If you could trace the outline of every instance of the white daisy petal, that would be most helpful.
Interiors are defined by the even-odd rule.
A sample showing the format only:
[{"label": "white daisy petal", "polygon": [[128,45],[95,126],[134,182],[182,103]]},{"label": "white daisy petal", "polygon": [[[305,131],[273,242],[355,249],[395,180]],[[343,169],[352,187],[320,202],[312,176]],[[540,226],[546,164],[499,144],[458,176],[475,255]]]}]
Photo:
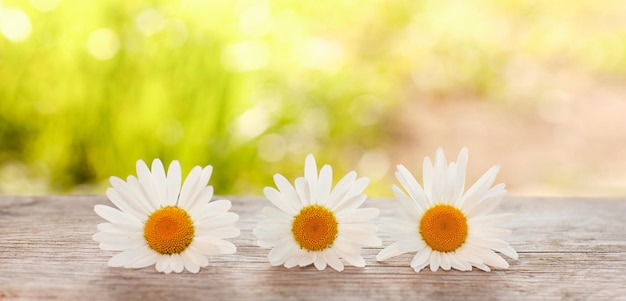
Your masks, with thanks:
[{"label": "white daisy petal", "polygon": [[199,249],[199,251],[206,255],[213,255],[213,250],[214,252],[215,247],[219,248],[221,254],[234,254],[236,251],[236,247],[231,242],[221,239],[213,237],[201,236],[203,237],[194,237],[194,246]]},{"label": "white daisy petal", "polygon": [[414,219],[418,219],[423,213],[426,207],[423,210],[418,203],[404,194],[396,185],[392,185],[392,190],[397,199],[399,200],[404,210],[403,211],[408,217]]},{"label": "white daisy petal", "polygon": [[356,180],[346,194],[343,199],[337,206],[341,206],[341,203],[345,203],[346,201],[354,196],[361,195],[369,184],[370,180],[366,177],[363,177]]},{"label": "white daisy petal", "polygon": [[298,266],[299,263],[302,259],[305,254],[303,253],[305,252],[295,252],[295,254],[293,254],[288,258],[284,264],[285,268],[292,268]]},{"label": "white daisy petal", "polygon": [[433,272],[437,271],[440,265],[441,261],[441,253],[437,251],[433,251],[430,257],[430,264],[429,262],[430,270]]},{"label": "white daisy petal", "polygon": [[447,165],[445,157],[441,148],[438,148],[435,156],[435,160],[433,170],[433,179],[432,190],[430,194],[431,200],[437,202],[442,202],[446,179],[445,175],[446,173],[446,165]]},{"label": "white daisy petal", "polygon": [[175,254],[172,254],[167,256],[168,265],[166,266],[165,273],[169,273],[174,272],[174,270],[176,266],[176,260],[174,257]]},{"label": "white daisy petal", "polygon": [[501,257],[494,252],[490,250],[486,250],[482,252],[481,253],[481,257],[486,265],[501,269],[505,269],[509,267],[509,264]]},{"label": "white daisy petal", "polygon": [[126,249],[132,249],[136,247],[144,245],[146,243],[143,239],[143,233],[134,233],[132,236],[131,233],[126,234],[122,233],[116,233],[114,234],[106,232],[98,232],[93,235],[92,239],[96,241],[108,244],[113,244],[123,246],[127,246]]},{"label": "white daisy petal", "polygon": [[431,254],[434,253],[429,248],[425,248],[420,251],[418,251],[411,261],[410,265],[417,273],[421,270],[426,266],[427,266],[430,261]]},{"label": "white daisy petal", "polygon": [[472,267],[473,266],[477,268],[486,272],[490,272],[491,270],[488,266],[482,263],[472,263]]},{"label": "white daisy petal", "polygon": [[170,274],[172,271],[171,265],[169,262],[168,265],[166,265],[163,271],[163,273],[168,274]]},{"label": "white daisy petal", "polygon": [[306,158],[305,163],[305,178],[308,183],[310,195],[309,199],[313,202],[317,199],[317,193],[318,179],[317,168],[315,159],[312,154],[308,154]]},{"label": "white daisy petal", "polygon": [[351,211],[359,207],[364,203],[367,198],[367,196],[363,194],[359,194],[354,196],[339,203],[335,208],[330,208],[335,212],[342,213]]},{"label": "white daisy petal", "polygon": [[[486,192],[493,183],[499,171],[499,166],[493,166],[478,179],[465,193],[462,198],[461,205],[458,207],[465,206],[468,201],[473,203],[479,201],[480,199]],[[472,206],[472,203],[467,205]]]},{"label": "white daisy petal", "polygon": [[407,220],[403,220],[398,219],[394,220],[389,220],[384,223],[380,226],[380,230],[389,234],[393,240],[404,240],[409,239],[416,238],[416,229],[418,229],[418,226],[415,221]]},{"label": "white daisy petal", "polygon": [[210,180],[211,177],[213,172],[213,168],[210,164],[202,169],[202,173],[201,174],[199,183],[203,186],[206,186]]},{"label": "white daisy petal", "polygon": [[317,190],[317,195],[316,204],[326,206],[329,198],[332,184],[332,168],[328,165],[324,165],[321,170],[319,176],[319,180]]},{"label": "white daisy petal", "polygon": [[171,205],[167,201],[167,182],[164,167],[160,159],[153,159],[151,172],[155,187],[157,196],[159,202],[165,206]]},{"label": "white daisy petal", "polygon": [[475,246],[479,246],[485,248],[493,249],[500,248],[505,248],[509,246],[509,244],[505,241],[501,239],[494,237],[481,237],[473,236],[468,239],[471,243],[471,244]]},{"label": "white daisy petal", "polygon": [[300,177],[295,180],[295,187],[298,197],[300,201],[301,207],[305,207],[311,204],[313,204],[313,202],[310,198],[310,194],[309,185],[308,181],[304,178]]},{"label": "white daisy petal", "polygon": [[216,251],[214,253],[206,252],[204,254],[198,249],[194,247],[193,243],[192,241],[192,245],[189,246],[181,255],[182,257],[184,253],[186,257],[187,257],[192,260],[194,264],[198,265],[200,267],[205,267],[209,265],[208,258],[204,255],[212,254],[210,255],[216,254],[220,254],[219,250],[220,249],[216,247]]},{"label": "white daisy petal", "polygon": [[[190,191],[188,193],[188,199],[179,199],[179,207],[187,209],[192,210],[190,204],[200,204],[203,202],[208,203],[213,194],[213,186],[206,186],[212,174],[213,167],[209,165],[202,169],[199,177],[196,184],[190,187]],[[182,197],[182,191],[181,194]]]},{"label": "white daisy petal", "polygon": [[323,270],[327,267],[327,263],[324,258],[323,255],[323,253],[318,253],[320,254],[316,254],[316,259],[314,262],[314,266],[319,270]]},{"label": "white daisy petal", "polygon": [[290,200],[295,200],[299,199],[299,197],[295,189],[294,188],[288,181],[285,177],[279,174],[275,174],[274,177],[274,181],[278,189],[285,199]]},{"label": "white daisy petal", "polygon": [[[202,239],[194,238],[191,244],[188,248],[189,250],[188,255],[193,257],[194,255],[198,255],[204,257],[203,255],[209,256],[214,255],[221,254],[221,248],[210,240],[206,239]],[[198,257],[199,256],[195,256],[196,262]]]},{"label": "white daisy petal", "polygon": [[[165,273],[189,271],[196,274],[200,268],[208,265],[208,260],[204,255],[231,254],[237,251],[235,245],[223,239],[239,236],[240,231],[235,225],[239,215],[228,211],[231,207],[230,201],[226,200],[211,201],[213,190],[211,186],[206,186],[212,173],[212,167],[208,166],[202,169],[196,165],[180,189],[181,178],[180,165],[177,161],[171,162],[166,176],[162,161],[155,159],[151,171],[141,159],[137,163],[137,177],[129,176],[126,182],[116,177],[111,177],[112,188],[107,189],[108,198],[121,210],[103,205],[96,205],[93,211],[110,223],[100,223],[97,227],[99,231],[91,237],[100,243],[99,247],[104,250],[121,251],[109,260],[109,265],[113,267],[142,268],[153,265],[157,271]],[[165,239],[161,232],[163,223],[173,224],[171,228],[179,232],[171,238]]]},{"label": "white daisy petal", "polygon": [[166,184],[167,192],[167,196],[166,203],[171,206],[176,205],[180,191],[181,185],[181,179],[182,175],[180,163],[176,159],[170,163],[167,174]]},{"label": "white daisy petal", "polygon": [[[291,232],[291,223],[290,221],[282,220],[278,220],[267,219],[260,221],[257,225],[257,226],[253,232],[259,233],[259,234],[267,232],[276,232],[285,229]],[[269,234],[271,233],[266,233]]]},{"label": "white daisy petal", "polygon": [[[401,184],[406,190],[412,198],[414,204],[422,211],[426,210],[429,206],[429,199],[427,195],[417,181],[413,175],[409,172],[407,168],[402,165],[397,165],[396,177]],[[394,193],[397,195],[402,191],[395,186]]]},{"label": "white daisy petal", "polygon": [[480,256],[480,250],[478,250],[472,246],[468,244],[465,244],[454,252],[458,253],[457,254],[458,258],[465,261],[469,263],[482,263],[483,261],[481,257]]},{"label": "white daisy petal", "polygon": [[340,272],[344,270],[344,266],[343,264],[333,250],[334,249],[328,248],[322,252],[323,258],[326,263],[332,268],[337,271]]},{"label": "white daisy petal", "polygon": [[139,207],[132,205],[134,203],[132,199],[128,201],[116,190],[113,188],[109,188],[106,190],[106,194],[109,200],[124,213],[129,214],[135,217],[140,220],[145,220],[149,212]]},{"label": "white daisy petal", "polygon": [[453,199],[456,200],[455,206],[460,207],[460,200],[462,200],[462,196],[464,191],[466,175],[466,171],[468,159],[468,149],[465,147],[463,147],[457,159],[456,164],[456,177],[454,185],[454,191],[453,195],[454,195]]},{"label": "white daisy petal", "polygon": [[109,259],[108,264],[109,267],[122,267],[127,264],[128,261],[135,256],[135,255],[138,251],[138,249],[130,249],[117,254]]},{"label": "white daisy petal", "polygon": [[124,233],[138,234],[136,235],[143,234],[143,227],[138,224],[125,224],[105,223],[101,223],[97,225],[97,229],[102,232],[115,233],[126,234]]},{"label": "white daisy petal", "polygon": [[163,205],[160,201],[160,198],[157,192],[152,174],[145,162],[142,160],[138,160],[136,166],[137,174],[139,182],[148,199],[153,205],[158,204],[153,207],[159,208]]},{"label": "white daisy petal", "polygon": [[340,237],[338,237],[334,243],[332,248],[345,254],[359,254],[361,250],[361,245],[357,243],[347,239]]},{"label": "white daisy petal", "polygon": [[218,200],[205,204],[203,204],[202,209],[198,210],[194,213],[190,212],[189,213],[193,219],[197,220],[201,220],[209,218],[220,215],[228,211],[232,207],[232,203],[228,200]]},{"label": "white daisy petal", "polygon": [[[261,242],[257,243],[260,245],[262,244],[267,245],[266,242],[279,240],[285,237],[290,237],[292,234],[291,230],[286,227],[280,228],[266,229],[254,228],[253,233]],[[273,243],[272,245],[269,247],[273,247]],[[266,246],[262,248],[267,248]]]},{"label": "white daisy petal", "polygon": [[188,271],[195,274],[199,272],[200,268],[198,264],[194,262],[193,257],[190,256],[187,251],[180,253],[180,255],[184,265],[184,268]]},{"label": "white daisy petal", "polygon": [[124,243],[118,243],[110,242],[112,243],[106,242],[102,242],[98,245],[101,250],[114,251],[124,251],[139,247],[143,244],[136,243],[132,244]]},{"label": "white daisy petal", "polygon": [[150,249],[145,243],[143,246],[133,249],[132,257],[128,257],[127,263],[123,266],[126,268],[142,268],[154,264],[158,258],[159,254]]},{"label": "white daisy petal", "polygon": [[492,227],[473,224],[473,231],[471,228],[469,235],[472,235],[472,232],[479,233],[484,236],[499,237],[505,237],[510,235],[511,234],[511,230],[502,228]]},{"label": "white daisy petal", "polygon": [[470,271],[472,268],[471,264],[468,263],[457,258],[458,256],[458,254],[453,254],[455,255],[449,256],[449,258],[451,263],[451,267],[460,271]]},{"label": "white daisy petal", "polygon": [[271,187],[264,187],[264,193],[266,197],[270,202],[279,209],[288,214],[295,214],[298,212],[291,205],[289,200],[285,200],[284,196],[277,190]]},{"label": "white daisy petal", "polygon": [[[191,216],[196,215],[205,217],[210,215],[211,209],[206,208],[207,204],[214,203],[211,200],[214,194],[214,190],[212,186],[205,186],[199,194],[197,194],[192,203],[188,206],[189,208],[188,210]],[[218,201],[225,201],[231,203],[227,200],[215,200]],[[216,213],[218,212],[213,212]]]},{"label": "white daisy petal", "polygon": [[187,202],[190,202],[194,193],[195,193],[197,188],[201,185],[200,180],[202,169],[200,166],[195,166],[190,172],[184,182],[181,189],[178,201],[176,205],[182,208],[189,208]]},{"label": "white daisy petal", "polygon": [[490,194],[478,202],[472,207],[465,210],[467,216],[471,218],[477,216],[483,215],[488,213],[498,206],[500,202],[506,193],[506,190],[499,189],[495,192]]},{"label": "white daisy petal", "polygon": [[366,263],[362,256],[358,253],[346,253],[338,249],[334,249],[339,256],[346,261],[351,265],[357,267],[365,267]]},{"label": "white daisy petal", "polygon": [[230,225],[228,226],[223,226],[215,228],[196,228],[200,231],[203,231],[205,236],[208,236],[216,238],[224,239],[238,237],[240,234],[240,229],[234,226]]},{"label": "white daisy petal", "polygon": [[344,212],[343,214],[337,216],[341,223],[358,223],[367,222],[372,220],[379,216],[380,211],[376,208],[359,208],[361,209],[356,209],[348,212]]},{"label": "white daisy petal", "polygon": [[269,219],[274,220],[283,220],[290,221],[292,217],[287,214],[284,212],[273,207],[264,207],[262,210],[263,214]]},{"label": "white daisy petal", "polygon": [[141,223],[136,217],[129,215],[125,214],[117,209],[104,205],[95,205],[94,210],[99,216],[112,223],[126,224],[131,225],[141,225]]},{"label": "white daisy petal", "polygon": [[302,256],[300,261],[298,264],[298,266],[302,267],[307,266],[315,262],[317,256],[317,252],[306,252],[304,256]]},{"label": "white daisy petal", "polygon": [[155,265],[155,269],[160,272],[164,272],[169,265],[169,255],[161,255],[157,260]]},{"label": "white daisy petal", "polygon": [[[511,231],[496,227],[510,218],[510,214],[486,215],[498,205],[506,193],[504,183],[491,187],[500,169],[495,165],[484,174],[464,193],[467,162],[467,149],[463,147],[456,161],[448,164],[441,148],[436,151],[434,166],[429,157],[424,158],[423,171],[423,190],[416,180],[404,166],[398,165],[397,179],[409,194],[406,194],[396,186],[391,187],[401,205],[404,218],[385,223],[381,228],[396,241],[376,255],[379,261],[408,252],[417,252],[410,264],[417,273],[428,265],[432,271],[455,269],[468,272],[473,267],[490,272],[490,267],[503,269],[508,267],[508,263],[495,252],[514,259],[518,258],[517,252],[501,238],[509,235]],[[339,234],[349,237],[356,231],[343,226],[344,232]]]},{"label": "white daisy petal", "polygon": [[451,261],[450,257],[452,257],[452,255],[448,255],[448,253],[440,253],[441,257],[440,267],[444,270],[450,270],[451,268]]},{"label": "white daisy petal", "polygon": [[[134,183],[128,182],[128,183],[117,177],[110,177],[110,183],[112,184],[114,191],[118,193],[119,198],[123,199],[127,206],[132,208],[143,216],[146,216],[153,211],[157,207],[152,208],[151,204],[147,200],[143,191],[139,184],[137,179],[135,177],[136,185],[139,187],[135,187]],[[108,192],[111,188],[107,189],[107,195],[112,202],[117,206],[124,211],[124,208],[119,205],[111,199]]]},{"label": "white daisy petal", "polygon": [[380,246],[382,243],[381,239],[374,232],[362,229],[345,227],[347,225],[342,225],[344,226],[340,231],[340,236],[348,240],[367,246]]},{"label": "white daisy petal", "polygon": [[181,273],[184,269],[184,264],[183,260],[180,255],[181,254],[172,254],[171,259],[172,257],[172,268],[173,272],[177,273]]},{"label": "white daisy petal", "polygon": [[508,245],[504,247],[495,248],[493,249],[503,254],[512,259],[518,260],[518,253],[509,245]]},{"label": "white daisy petal", "polygon": [[351,171],[342,178],[331,191],[328,202],[327,202],[326,206],[330,208],[334,208],[341,200],[343,200],[346,195],[356,180],[357,174],[355,171]]},{"label": "white daisy petal", "polygon": [[[382,243],[376,233],[378,228],[369,222],[379,216],[379,210],[374,208],[359,208],[368,197],[363,193],[369,182],[367,178],[356,179],[356,172],[350,172],[342,178],[335,189],[332,188],[332,166],[324,165],[318,175],[315,159],[310,155],[306,157],[304,177],[297,177],[293,186],[281,175],[273,176],[278,189],[270,187],[264,189],[265,197],[277,208],[267,207],[263,209],[264,219],[257,224],[252,233],[257,237],[257,244],[263,248],[270,248],[268,259],[272,266],[282,265],[286,268],[301,267],[313,264],[319,271],[329,266],[336,271],[344,271],[342,259],[358,268],[366,265],[360,254],[362,246],[376,246]],[[324,229],[322,238],[316,229]]]},{"label": "white daisy petal", "polygon": [[431,200],[430,196],[432,195],[433,175],[433,166],[430,158],[426,156],[423,162],[423,188],[425,195],[430,198],[428,198],[429,204],[428,208],[431,204]]},{"label": "white daisy petal", "polygon": [[268,255],[268,259],[270,260],[270,264],[274,266],[278,266],[284,264],[295,247],[295,245],[291,243],[282,243],[284,244],[279,244],[277,245],[270,251]]},{"label": "white daisy petal", "polygon": [[421,240],[417,239],[413,239],[411,240],[397,241],[388,246],[381,251],[379,253],[376,257],[376,260],[381,261],[409,252],[415,252],[420,250],[424,248],[425,244]]},{"label": "white daisy petal", "polygon": [[457,200],[456,198],[456,180],[457,176],[456,174],[457,170],[455,162],[451,162],[449,166],[445,172],[444,178],[445,178],[443,185],[444,187],[443,192],[441,198],[441,202],[444,204],[455,204]]},{"label": "white daisy petal", "polygon": [[210,218],[206,218],[197,222],[195,225],[197,229],[201,230],[202,229],[208,230],[224,226],[233,224],[238,221],[239,217],[238,215],[232,212],[226,212],[216,215]]},{"label": "white daisy petal", "polygon": [[507,214],[487,215],[483,216],[479,216],[468,219],[468,223],[471,223],[472,225],[483,226],[492,226],[500,224],[505,222],[509,220],[513,217],[513,214],[511,214],[505,213]]},{"label": "white daisy petal", "polygon": [[131,175],[127,177],[126,183],[128,188],[132,193],[137,205],[144,208],[146,213],[151,213],[160,208],[161,207],[157,199],[150,199],[139,181],[137,177]]}]

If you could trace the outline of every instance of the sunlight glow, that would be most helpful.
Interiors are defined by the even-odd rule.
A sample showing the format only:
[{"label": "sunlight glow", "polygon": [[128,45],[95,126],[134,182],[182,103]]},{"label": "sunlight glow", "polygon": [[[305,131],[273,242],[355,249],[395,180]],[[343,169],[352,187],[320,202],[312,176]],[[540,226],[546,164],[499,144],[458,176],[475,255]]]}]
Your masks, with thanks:
[{"label": "sunlight glow", "polygon": [[95,58],[99,60],[107,60],[113,58],[116,54],[120,48],[120,41],[118,36],[116,32],[107,28],[103,28],[105,29],[100,29],[93,32],[90,35],[87,42],[87,47],[90,54]]},{"label": "sunlight glow", "polygon": [[21,42],[26,41],[29,37],[32,31],[32,27],[30,19],[26,13],[19,8],[15,7],[8,7],[6,8],[0,8],[0,28],[3,35],[9,40],[13,42]]},{"label": "sunlight glow", "polygon": [[53,10],[57,7],[61,0],[29,0],[32,6],[36,8],[38,10],[42,12],[48,12]]}]

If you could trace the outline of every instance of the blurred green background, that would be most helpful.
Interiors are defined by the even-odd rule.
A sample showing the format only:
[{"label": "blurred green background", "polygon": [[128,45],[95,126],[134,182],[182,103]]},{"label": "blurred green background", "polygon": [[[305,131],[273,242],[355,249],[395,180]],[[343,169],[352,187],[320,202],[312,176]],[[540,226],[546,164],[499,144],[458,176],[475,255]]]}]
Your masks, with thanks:
[{"label": "blurred green background", "polygon": [[[523,152],[511,157],[506,141],[498,148],[488,143],[497,139],[466,140],[461,132],[438,134],[428,130],[440,123],[465,127],[439,110],[468,102],[480,112],[458,114],[481,120],[479,113],[497,108],[530,124],[544,124],[550,128],[580,119],[575,115],[556,122],[545,115],[562,116],[548,110],[559,96],[542,84],[555,81],[555,71],[582,76],[555,83],[559,91],[570,91],[580,77],[603,89],[607,82],[618,90],[626,73],[626,6],[623,1],[268,1],[256,0],[228,1],[198,0],[157,1],[121,0],[0,0],[0,194],[103,193],[110,175],[133,175],[136,159],[180,160],[185,173],[195,165],[214,165],[213,183],[217,194],[259,195],[263,186],[272,185],[272,174],[281,173],[291,179],[301,174],[305,154],[314,153],[320,163],[333,163],[336,179],[353,168],[373,180],[367,192],[373,196],[389,196],[394,164],[409,163],[418,176],[423,155],[434,155],[435,147],[443,144],[449,157],[455,157],[461,145],[470,145],[470,156],[479,154],[476,176],[492,164],[525,161]],[[565,192],[583,182],[586,169],[564,165],[539,175],[518,179],[513,174],[528,172],[510,168],[510,180],[503,176],[514,192],[542,193],[549,190],[523,190],[527,187],[557,187],[549,192]],[[485,129],[499,128],[508,118],[483,122]],[[558,141],[553,145],[530,144],[533,149],[571,147]],[[564,107],[571,108],[577,103],[575,98]],[[605,193],[622,193],[608,188]],[[594,153],[590,161],[603,154]],[[588,191],[598,192],[593,184]],[[516,134],[504,134],[514,140]]]}]

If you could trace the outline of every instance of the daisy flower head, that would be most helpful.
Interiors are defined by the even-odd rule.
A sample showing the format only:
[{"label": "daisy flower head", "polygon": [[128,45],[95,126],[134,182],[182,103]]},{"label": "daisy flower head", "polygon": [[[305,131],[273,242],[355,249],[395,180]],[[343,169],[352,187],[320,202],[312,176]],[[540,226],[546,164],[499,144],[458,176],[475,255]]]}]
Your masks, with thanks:
[{"label": "daisy flower head", "polygon": [[329,266],[339,272],[345,268],[341,259],[356,267],[365,267],[365,261],[360,254],[362,246],[378,246],[382,244],[376,233],[378,228],[369,222],[379,216],[379,210],[375,208],[359,208],[367,198],[363,192],[369,183],[368,178],[358,178],[355,171],[346,174],[332,189],[332,169],[330,165],[325,165],[318,171],[314,157],[309,154],[305,161],[304,177],[298,177],[292,186],[284,176],[277,174],[273,178],[278,189],[266,187],[263,193],[275,207],[264,207],[263,212],[266,218],[259,222],[253,232],[258,239],[257,244],[263,248],[271,248],[268,258],[272,266],[284,265],[285,268],[302,267],[313,264],[319,271]]},{"label": "daisy flower head", "polygon": [[117,177],[110,177],[112,188],[107,188],[106,195],[117,208],[104,205],[96,205],[94,211],[108,222],[97,225],[99,232],[93,235],[93,239],[98,242],[102,250],[122,251],[114,256],[107,262],[110,267],[143,268],[154,264],[157,271],[167,273],[181,273],[184,269],[193,273],[199,272],[200,268],[208,265],[207,256],[221,254],[231,254],[236,252],[236,247],[230,242],[223,239],[237,237],[241,233],[234,224],[238,219],[238,215],[229,211],[232,202],[225,200],[210,201],[213,195],[213,186],[206,186],[212,174],[212,166],[205,167],[195,166],[190,172],[181,187],[181,168],[178,161],[173,161],[166,172],[160,159],[154,159],[151,171],[142,160],[136,161],[137,177],[131,175],[125,181]]},{"label": "daisy flower head", "polygon": [[501,238],[510,234],[509,230],[496,227],[513,216],[509,214],[489,214],[500,202],[506,193],[503,183],[491,187],[499,170],[498,166],[492,167],[473,184],[468,190],[464,192],[468,151],[463,147],[456,161],[448,164],[441,148],[437,150],[434,166],[429,157],[425,158],[423,166],[423,188],[403,165],[398,165],[395,175],[408,194],[394,185],[392,188],[403,209],[404,218],[387,223],[384,231],[390,233],[395,242],[383,249],[376,257],[380,261],[408,252],[417,252],[409,265],[417,272],[429,265],[432,272],[441,268],[445,270],[455,269],[463,271],[472,270],[472,266],[485,271],[490,271],[490,267],[501,269],[507,269],[509,265],[496,251],[513,259],[518,259],[518,254],[509,244]]}]

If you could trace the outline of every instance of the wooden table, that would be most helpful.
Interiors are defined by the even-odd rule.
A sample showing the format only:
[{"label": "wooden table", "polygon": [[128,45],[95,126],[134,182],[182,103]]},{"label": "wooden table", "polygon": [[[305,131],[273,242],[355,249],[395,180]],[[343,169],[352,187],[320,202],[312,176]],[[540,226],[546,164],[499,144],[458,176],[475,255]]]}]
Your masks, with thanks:
[{"label": "wooden table", "polygon": [[[312,267],[289,269],[270,266],[266,258],[268,250],[257,247],[251,231],[260,219],[260,209],[270,203],[264,199],[232,197],[234,211],[240,215],[241,236],[232,240],[238,248],[237,254],[210,258],[210,266],[197,274],[184,273],[167,275],[156,272],[153,267],[137,270],[107,267],[106,262],[115,252],[101,251],[91,237],[96,231],[96,224],[104,221],[93,212],[94,204],[111,204],[104,196],[52,196],[32,197],[0,196],[0,300],[26,299],[109,300],[157,299],[164,300],[237,300],[326,299],[359,300],[364,298],[383,300],[441,299],[458,300],[513,300],[524,299],[559,300],[626,300],[626,199],[511,198],[504,200],[498,211],[516,213],[515,217],[503,226],[514,232],[508,240],[520,255],[518,262],[509,260],[510,269],[487,273],[476,270],[471,272],[445,271],[415,273],[408,265],[413,254],[402,255],[383,262],[376,262],[375,256],[381,248],[364,249],[365,268],[347,267],[341,274],[329,268],[321,272]],[[393,200],[368,200],[366,205],[380,208],[382,217],[396,216],[400,204]],[[385,245],[389,244],[389,236],[381,235]]]}]

